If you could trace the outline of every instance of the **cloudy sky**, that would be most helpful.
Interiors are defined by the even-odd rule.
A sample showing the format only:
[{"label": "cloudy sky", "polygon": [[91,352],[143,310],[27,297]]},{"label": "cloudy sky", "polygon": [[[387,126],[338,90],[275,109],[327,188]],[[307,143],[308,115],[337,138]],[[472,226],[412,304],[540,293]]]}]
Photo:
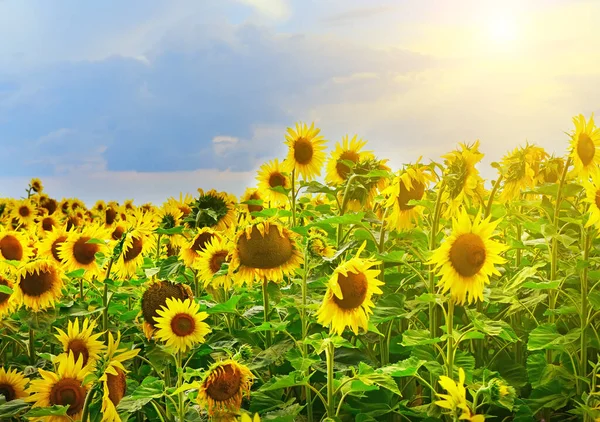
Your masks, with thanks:
[{"label": "cloudy sky", "polygon": [[103,199],[163,202],[166,197],[211,187],[239,194],[254,182],[255,171],[265,160],[285,156],[284,129],[298,121],[316,122],[331,147],[345,134],[363,136],[379,157],[389,157],[394,168],[421,156],[434,160],[460,143],[481,140],[486,163],[499,159],[505,151],[529,140],[559,154],[565,153],[574,114],[600,114],[600,2],[578,0],[478,1],[280,0],[166,0],[90,1],[0,0],[0,171],[0,195],[20,197],[29,177],[40,177],[53,197],[77,196],[88,202]]}]

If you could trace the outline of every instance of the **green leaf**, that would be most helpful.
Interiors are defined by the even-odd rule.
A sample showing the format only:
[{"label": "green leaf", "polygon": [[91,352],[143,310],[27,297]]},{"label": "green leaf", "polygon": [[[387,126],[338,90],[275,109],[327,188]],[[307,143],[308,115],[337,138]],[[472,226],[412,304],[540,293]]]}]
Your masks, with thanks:
[{"label": "green leaf", "polygon": [[558,332],[555,324],[544,324],[540,325],[530,332],[527,346],[530,351],[551,349],[562,350],[564,349],[564,345],[575,342],[579,339],[579,329],[572,330],[565,335],[562,335]]},{"label": "green leaf", "polygon": [[560,382],[553,382],[536,388],[532,391],[530,396],[526,401],[526,402],[534,413],[538,412],[540,409],[547,408],[555,410],[559,409],[567,405],[569,401],[570,394],[564,390]]},{"label": "green leaf", "polygon": [[24,416],[26,418],[33,418],[51,416],[66,416],[69,406],[54,405],[49,407],[37,407],[33,408],[27,412]]},{"label": "green leaf", "polygon": [[0,293],[8,294],[9,295],[13,293],[13,289],[12,289],[9,287],[4,285],[0,285]]},{"label": "green leaf", "polygon": [[151,401],[153,399],[162,397],[165,392],[165,386],[163,381],[155,377],[146,377],[143,381],[134,391],[130,396],[126,396],[118,405],[118,410],[132,413],[142,409],[144,405]]},{"label": "green leaf", "polygon": [[344,225],[355,224],[360,225],[365,215],[365,212],[360,212],[356,213],[348,213],[341,216],[334,216],[325,218],[314,222],[308,225],[309,228],[315,226],[326,226],[342,224]]},{"label": "green leaf", "polygon": [[184,229],[184,226],[178,226],[167,229],[162,228],[158,228],[154,231],[159,234],[164,235],[169,235],[182,234]]},{"label": "green leaf", "polygon": [[381,371],[386,374],[388,374],[393,377],[408,377],[413,376],[418,373],[419,368],[427,362],[425,360],[421,360],[415,357],[411,357],[409,358],[391,365],[388,365],[381,368]]},{"label": "green leaf", "polygon": [[103,246],[107,242],[101,239],[94,238],[90,238],[86,243],[91,244],[102,244]]},{"label": "green leaf", "polygon": [[252,328],[248,331],[252,332],[275,331],[284,331],[289,323],[289,321],[283,321],[279,322],[275,321],[270,321],[272,322],[264,322],[260,325]]},{"label": "green leaf", "polygon": [[400,293],[392,293],[384,296],[378,300],[374,309],[374,313],[371,319],[374,323],[385,322],[397,318],[404,313],[404,304],[405,296]]},{"label": "green leaf", "polygon": [[406,347],[425,345],[433,344],[437,343],[441,341],[440,337],[431,338],[429,330],[405,330],[402,335],[402,340],[401,344]]},{"label": "green leaf", "polygon": [[305,376],[302,372],[298,371],[294,371],[284,376],[277,376],[272,378],[260,388],[258,391],[264,392],[282,389],[295,386],[306,385],[310,377]]},{"label": "green leaf", "polygon": [[306,372],[313,365],[320,362],[320,359],[308,357],[303,357],[301,352],[296,348],[289,350],[286,354],[286,358],[290,363],[296,370],[302,372]]},{"label": "green leaf", "polygon": [[81,268],[67,273],[64,275],[69,278],[79,278],[83,277],[85,273],[85,269]]},{"label": "green leaf", "polygon": [[30,404],[26,403],[23,399],[16,399],[11,401],[0,404],[0,420],[8,420],[16,416],[24,410],[29,408]]},{"label": "green leaf", "polygon": [[558,280],[554,280],[552,281],[539,282],[529,281],[523,283],[522,287],[526,288],[535,289],[557,289],[560,285],[560,281]]},{"label": "green leaf", "polygon": [[230,313],[236,313],[237,309],[237,304],[244,295],[233,295],[227,302],[218,304],[212,307],[207,309],[207,314]]}]

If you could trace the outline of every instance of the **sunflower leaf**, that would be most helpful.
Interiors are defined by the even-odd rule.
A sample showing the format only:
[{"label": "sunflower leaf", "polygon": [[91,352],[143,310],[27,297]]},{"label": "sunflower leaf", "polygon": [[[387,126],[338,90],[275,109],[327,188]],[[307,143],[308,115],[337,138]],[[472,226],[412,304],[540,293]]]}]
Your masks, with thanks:
[{"label": "sunflower leaf", "polygon": [[20,412],[29,407],[28,403],[21,399],[16,399],[11,401],[0,404],[0,420],[8,420],[13,417],[19,414]]},{"label": "sunflower leaf", "polygon": [[24,416],[26,418],[33,418],[51,416],[66,416],[69,406],[54,405],[49,407],[39,407],[33,408],[27,412]]},{"label": "sunflower leaf", "polygon": [[9,295],[13,293],[13,288],[12,290],[9,286],[1,285],[0,286],[0,293],[8,294]]}]

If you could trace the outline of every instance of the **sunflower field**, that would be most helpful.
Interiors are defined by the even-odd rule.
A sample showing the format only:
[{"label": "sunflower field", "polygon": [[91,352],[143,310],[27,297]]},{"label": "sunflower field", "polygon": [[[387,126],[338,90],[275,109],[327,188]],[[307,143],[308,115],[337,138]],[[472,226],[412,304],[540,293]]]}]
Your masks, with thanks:
[{"label": "sunflower field", "polygon": [[551,155],[533,143],[519,147],[492,165],[498,177],[486,184],[477,167],[483,157],[479,141],[464,145],[427,164],[422,159],[394,170],[358,137],[345,137],[326,154],[327,143],[316,126],[298,123],[284,135],[289,155],[263,164],[256,176],[257,184],[239,199],[226,192],[198,189],[197,194],[167,198],[163,205],[97,201],[93,206],[75,198],[52,199],[38,178],[31,181],[22,198],[0,198],[0,420],[5,421],[327,421],[600,421],[600,241],[600,128],[580,114],[565,138],[565,154]]}]

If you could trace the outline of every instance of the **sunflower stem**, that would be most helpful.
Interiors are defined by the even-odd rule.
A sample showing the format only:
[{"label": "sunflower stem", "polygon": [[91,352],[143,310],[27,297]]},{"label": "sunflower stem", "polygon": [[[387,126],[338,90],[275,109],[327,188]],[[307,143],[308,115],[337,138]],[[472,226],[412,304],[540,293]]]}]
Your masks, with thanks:
[{"label": "sunflower stem", "polygon": [[[581,299],[580,322],[581,329],[580,342],[580,369],[579,378],[587,378],[587,367],[588,363],[587,352],[587,337],[586,333],[588,324],[588,310],[589,306],[588,297],[588,267],[586,263],[581,274]],[[590,229],[586,229],[584,234],[583,243],[583,260],[587,261],[589,257],[590,246],[591,246],[592,233]],[[578,395],[581,395],[586,389],[584,382],[578,381],[579,390]]]},{"label": "sunflower stem", "polygon": [[[264,311],[264,322],[269,323],[269,308],[268,285],[268,280],[264,280],[262,284],[263,303]],[[271,346],[272,342],[272,334],[271,330],[267,330],[265,334],[265,349]]]},{"label": "sunflower stem", "polygon": [[[177,354],[177,387],[178,389],[182,386],[183,382],[182,353],[181,349]],[[185,420],[184,394],[183,390],[178,393],[179,403],[179,418],[180,422],[186,421]]]},{"label": "sunflower stem", "polygon": [[89,413],[89,407],[92,401],[95,394],[95,389],[93,386],[88,392],[85,399],[83,408],[81,422],[87,422],[88,417]]},{"label": "sunflower stem", "polygon": [[491,214],[491,210],[493,203],[494,198],[496,193],[499,188],[500,184],[503,179],[503,175],[501,174],[500,174],[493,187],[489,197],[488,200],[485,210],[484,218],[486,218]]},{"label": "sunflower stem", "polygon": [[80,297],[80,300],[83,301],[84,299],[84,293],[83,278],[79,278]]},{"label": "sunflower stem", "polygon": [[35,339],[34,330],[32,326],[30,326],[29,333],[29,351],[30,363],[32,366],[34,365],[36,360],[35,344]]},{"label": "sunflower stem", "polygon": [[[308,261],[308,254],[305,250],[304,259],[304,268],[302,280],[302,303],[301,312],[302,352],[304,357],[306,357],[308,349],[305,341],[307,336],[307,328],[308,328],[306,315],[307,297],[307,279],[309,270]],[[311,391],[309,386],[305,386],[305,392],[307,407],[307,416],[308,422],[313,422],[312,400]]]},{"label": "sunflower stem", "polygon": [[291,176],[291,197],[292,219],[292,227],[296,227],[296,202],[295,181],[295,167],[292,171]]},{"label": "sunflower stem", "polygon": [[326,354],[327,374],[327,413],[328,417],[333,418],[335,417],[334,387],[334,355],[335,349],[334,345],[331,341],[325,350]]},{"label": "sunflower stem", "polygon": [[448,301],[448,311],[446,316],[447,338],[447,357],[446,361],[447,367],[447,376],[452,379],[453,379],[454,348],[453,328],[454,308],[454,299],[450,297]]},{"label": "sunflower stem", "polygon": [[[355,174],[348,178],[344,192],[341,205],[339,211],[339,215],[340,217],[344,215],[347,204],[349,199],[349,195],[350,187],[352,183],[356,176]],[[337,228],[337,248],[339,249],[343,236],[343,224],[339,224]]]},{"label": "sunflower stem", "polygon": [[112,267],[113,263],[113,258],[111,258],[108,265],[105,275],[104,281],[103,298],[103,307],[104,305],[103,314],[103,328],[104,332],[105,340],[108,341],[108,310],[109,306],[108,293],[108,285],[107,281],[109,280]]}]

